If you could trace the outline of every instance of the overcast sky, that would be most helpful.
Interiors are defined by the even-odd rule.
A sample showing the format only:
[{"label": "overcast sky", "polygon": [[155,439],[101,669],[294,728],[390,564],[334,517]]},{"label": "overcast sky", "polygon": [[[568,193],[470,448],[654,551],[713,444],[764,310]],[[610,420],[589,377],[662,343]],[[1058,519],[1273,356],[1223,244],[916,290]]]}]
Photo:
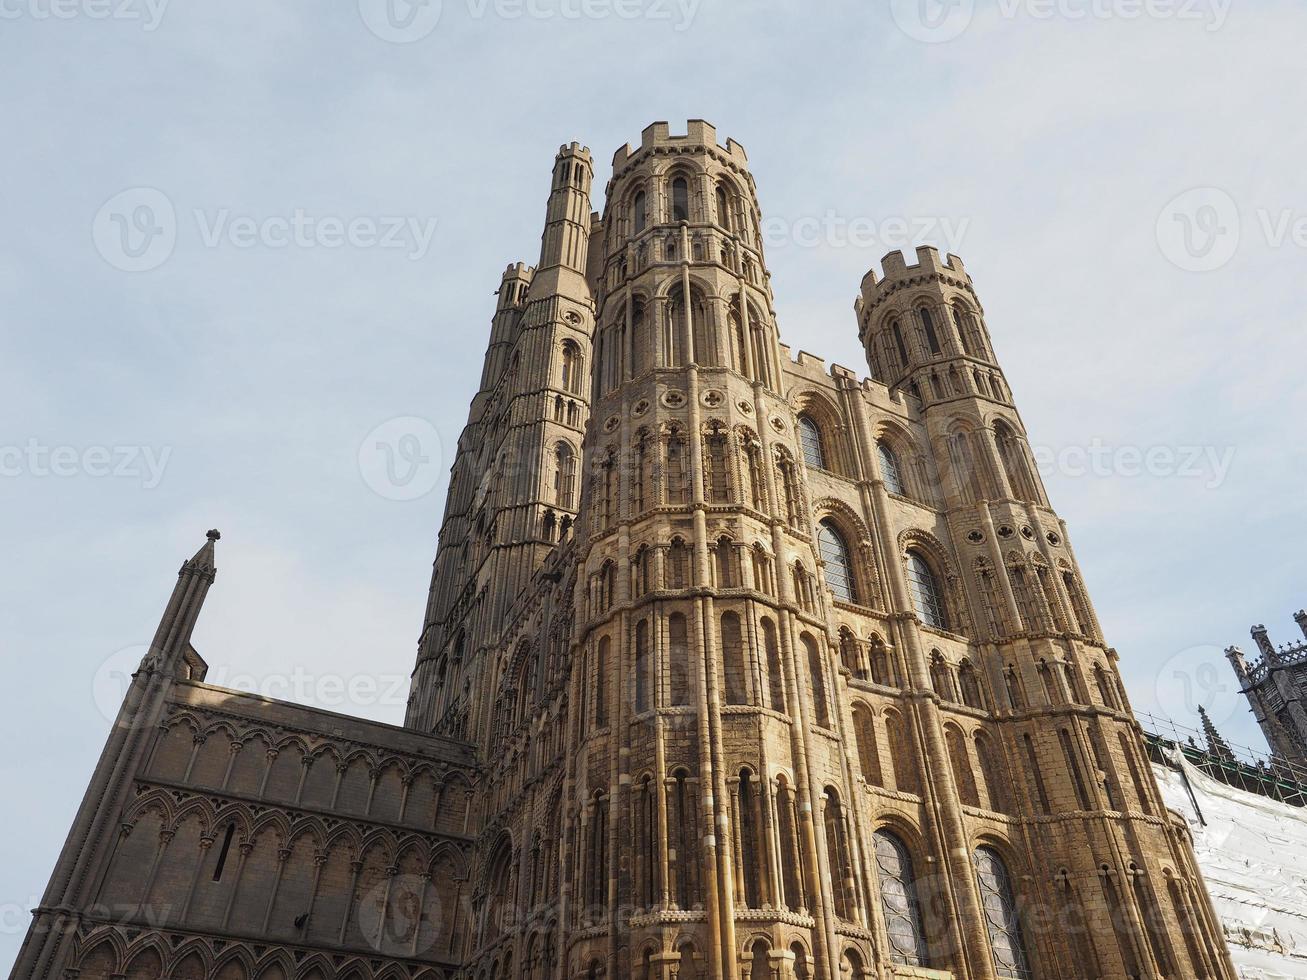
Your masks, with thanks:
[{"label": "overcast sky", "polygon": [[1301,59],[1307,12],[1296,0],[1154,0],[1146,14],[1133,0],[955,2],[951,19],[911,2],[735,0],[428,0],[194,4],[139,0],[0,0],[0,126],[5,148],[0,200],[0,487],[3,491],[0,632],[7,675],[0,691],[5,834],[0,835],[0,972],[7,973],[105,736],[127,673],[150,639],[182,561],[219,527],[218,575],[195,637],[212,679],[399,723],[443,504],[446,467],[477,381],[494,291],[505,264],[536,261],[550,169],[558,144],[578,140],[594,149],[600,194],[613,152],[654,120],[708,119],[747,148],[774,243],[767,249],[783,340],[866,373],[851,307],[861,276],[891,249],[929,240],[962,254],[978,288],[995,344],[1111,643],[1119,649],[1135,705],[1190,725],[1202,700],[1233,740],[1261,747],[1219,652],[1264,620],[1281,643],[1298,634],[1290,615],[1307,603],[1303,571],[1304,261],[1307,256],[1307,151]]}]

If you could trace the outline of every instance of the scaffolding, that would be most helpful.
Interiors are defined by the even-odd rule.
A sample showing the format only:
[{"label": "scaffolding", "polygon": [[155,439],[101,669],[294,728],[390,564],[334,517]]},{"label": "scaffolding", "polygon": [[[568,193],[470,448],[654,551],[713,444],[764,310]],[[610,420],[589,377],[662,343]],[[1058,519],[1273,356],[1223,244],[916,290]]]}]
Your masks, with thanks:
[{"label": "scaffolding", "polygon": [[1143,730],[1150,762],[1173,767],[1166,752],[1179,750],[1190,764],[1212,778],[1237,789],[1258,794],[1291,806],[1307,807],[1307,769],[1283,759],[1268,756],[1249,747],[1232,743],[1228,745],[1228,754],[1213,751],[1203,732],[1145,712],[1135,712]]}]

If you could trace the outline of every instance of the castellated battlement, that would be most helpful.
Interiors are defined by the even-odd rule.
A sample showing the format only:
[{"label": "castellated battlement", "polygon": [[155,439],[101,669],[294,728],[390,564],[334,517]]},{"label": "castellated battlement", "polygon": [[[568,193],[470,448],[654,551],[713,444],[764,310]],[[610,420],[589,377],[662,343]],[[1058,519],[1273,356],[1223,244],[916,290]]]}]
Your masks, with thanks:
[{"label": "castellated battlement", "polygon": [[558,151],[557,158],[561,159],[565,157],[574,157],[592,164],[592,155],[589,147],[585,146],[578,142],[574,141],[567,144],[563,144]]},{"label": "castellated battlement", "polygon": [[882,395],[890,395],[890,401],[902,403],[902,392],[894,392],[891,396],[887,385],[863,375],[854,369],[835,363],[828,366],[824,358],[800,349],[796,352],[788,345],[782,342],[778,345],[788,365],[787,372],[793,377],[805,377],[811,381],[822,381],[828,378],[833,380],[849,382],[866,393],[878,393]]},{"label": "castellated battlement", "polygon": [[522,262],[510,263],[503,274],[501,281],[506,281],[510,279],[529,279],[534,275],[535,267]]},{"label": "castellated battlement", "polygon": [[928,244],[916,247],[917,262],[908,265],[902,252],[897,250],[886,254],[881,261],[882,273],[879,277],[875,268],[870,269],[863,278],[859,296],[855,303],[855,309],[859,314],[877,304],[893,291],[915,281],[921,281],[923,277],[948,276],[959,278],[970,284],[970,280],[961,258],[951,253],[943,260],[937,248]]},{"label": "castellated battlement", "polygon": [[635,150],[628,144],[617,150],[613,158],[614,177],[631,162],[646,152],[651,152],[659,149],[689,152],[702,146],[722,153],[734,163],[742,167],[747,166],[747,155],[743,146],[729,137],[724,146],[718,143],[716,126],[701,119],[692,119],[687,122],[685,135],[673,135],[666,120],[653,123],[643,130],[639,148]]}]

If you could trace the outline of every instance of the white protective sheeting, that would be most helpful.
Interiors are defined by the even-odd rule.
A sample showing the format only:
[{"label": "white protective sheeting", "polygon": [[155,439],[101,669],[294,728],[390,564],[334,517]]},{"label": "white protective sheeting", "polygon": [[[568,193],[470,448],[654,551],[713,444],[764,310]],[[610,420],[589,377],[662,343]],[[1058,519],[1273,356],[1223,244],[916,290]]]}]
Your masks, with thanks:
[{"label": "white protective sheeting", "polygon": [[1239,976],[1251,980],[1307,980],[1307,811],[1225,785],[1191,766],[1178,752],[1168,753],[1176,768],[1154,764],[1153,768],[1167,805],[1184,816],[1193,835],[1198,861],[1225,932]]}]

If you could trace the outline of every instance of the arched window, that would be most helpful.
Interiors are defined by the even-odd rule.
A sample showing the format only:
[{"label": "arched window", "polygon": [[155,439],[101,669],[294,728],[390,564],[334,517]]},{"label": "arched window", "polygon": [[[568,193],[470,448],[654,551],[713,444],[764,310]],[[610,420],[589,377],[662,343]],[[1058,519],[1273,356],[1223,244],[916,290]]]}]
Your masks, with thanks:
[{"label": "arched window", "polygon": [[891,832],[880,830],[873,835],[881,901],[889,943],[890,959],[895,963],[914,966],[927,966],[928,958],[912,861],[906,846]]},{"label": "arched window", "polygon": [[597,650],[595,673],[594,696],[595,700],[594,709],[595,727],[600,728],[606,727],[608,720],[607,691],[607,682],[611,645],[611,639],[606,636],[600,639]]},{"label": "arched window", "polygon": [[853,723],[861,774],[868,784],[874,786],[882,786],[881,770],[873,716],[868,708],[862,704],[856,704],[853,710]]},{"label": "arched window", "polygon": [[650,689],[649,624],[648,620],[642,620],[637,624],[635,636],[635,692],[636,712],[641,713],[650,709]]},{"label": "arched window", "polygon": [[831,865],[831,881],[833,888],[835,913],[841,920],[853,921],[856,902],[856,878],[844,815],[839,797],[834,788],[827,788],[824,794],[822,815],[826,847]]},{"label": "arched window", "polygon": [[908,552],[907,561],[907,578],[915,610],[925,625],[944,630],[950,629],[943,595],[931,566],[919,552],[913,550]]},{"label": "arched window", "polygon": [[772,619],[765,617],[761,620],[764,650],[766,658],[769,707],[778,713],[786,714],[785,683],[783,673],[776,626]]},{"label": "arched window", "polygon": [[554,502],[557,507],[573,510],[574,490],[576,475],[576,458],[571,446],[564,442],[559,442],[555,449]]},{"label": "arched window", "polygon": [[718,185],[716,189],[717,222],[720,226],[729,230],[731,227],[731,220],[728,195],[725,189],[722,185]]},{"label": "arched window", "polygon": [[900,324],[896,319],[890,325],[890,332],[894,347],[894,352],[898,355],[900,367],[905,369],[910,362],[910,359]]},{"label": "arched window", "polygon": [[804,633],[801,638],[806,654],[812,689],[812,694],[815,707],[817,725],[823,728],[829,728],[831,723],[829,703],[827,699],[826,686],[821,654],[817,643],[810,634]]},{"label": "arched window", "polygon": [[1015,898],[1010,876],[1000,856],[992,848],[980,847],[975,853],[976,873],[996,974],[1001,980],[1028,980],[1032,975],[1023,941]]},{"label": "arched window", "polygon": [[884,717],[885,732],[892,764],[896,790],[905,793],[918,793],[919,789],[913,744],[905,722],[896,712],[886,711]]},{"label": "arched window", "polygon": [[826,462],[821,433],[819,427],[807,414],[799,416],[798,421],[800,443],[806,461],[808,465],[818,469],[826,469]]},{"label": "arched window", "polygon": [[637,234],[645,230],[647,223],[647,199],[646,194],[643,190],[638,192],[635,196],[633,204],[634,216],[634,229]]},{"label": "arched window", "polygon": [[894,686],[896,682],[892,663],[883,641],[878,635],[873,635],[870,644],[870,654],[871,678],[874,683],[886,686]]},{"label": "arched window", "polygon": [[883,441],[877,441],[877,452],[880,465],[882,479],[888,492],[902,496],[906,496],[903,480],[896,453]]},{"label": "arched window", "polygon": [[690,701],[689,687],[690,661],[687,633],[687,621],[685,615],[678,612],[671,615],[668,620],[668,647],[666,651],[669,703],[678,706],[688,705]]},{"label": "arched window", "polygon": [[959,729],[952,725],[945,727],[945,738],[954,780],[961,802],[966,806],[976,807],[980,805],[975,773],[968,755],[965,738]]},{"label": "arched window", "polygon": [[748,665],[743,642],[740,617],[736,612],[727,612],[722,615],[720,625],[721,633],[720,637],[723,662],[725,698],[727,704],[743,705],[748,703],[747,683]]},{"label": "arched window", "polygon": [[824,564],[824,574],[826,583],[836,599],[851,603],[859,602],[852,564],[847,546],[842,536],[831,520],[827,519],[820,522],[818,529],[818,546],[819,554]]},{"label": "arched window", "polygon": [[1109,709],[1116,710],[1119,706],[1116,701],[1115,694],[1101,665],[1096,664],[1093,669],[1094,678],[1102,704]]},{"label": "arched window", "polygon": [[951,308],[954,322],[965,354],[969,356],[977,356],[966,321],[966,313],[961,304],[954,304]]},{"label": "arched window", "polygon": [[684,438],[679,430],[673,430],[666,438],[665,489],[665,503],[671,505],[685,504],[686,500],[687,475],[685,461],[686,450]]},{"label": "arched window", "polygon": [[573,394],[581,394],[581,380],[583,361],[579,346],[570,340],[563,343],[562,348],[561,382],[564,390]]},{"label": "arched window", "polygon": [[686,177],[676,177],[672,183],[672,221],[689,221],[689,185]]},{"label": "arched window", "polygon": [[672,541],[668,551],[667,566],[668,588],[673,589],[683,589],[689,587],[688,570],[688,550],[683,539],[677,538]]},{"label": "arched window", "polygon": [[963,704],[975,708],[984,708],[985,704],[977,672],[974,665],[967,659],[960,664],[958,676],[961,699]]},{"label": "arched window", "polygon": [[946,702],[952,702],[956,700],[954,689],[952,673],[950,668],[939,651],[933,651],[930,667],[931,686],[934,692],[942,700]]},{"label": "arched window", "polygon": [[926,344],[930,352],[934,354],[939,354],[941,350],[937,334],[930,309],[923,307],[918,311],[922,326]]}]

